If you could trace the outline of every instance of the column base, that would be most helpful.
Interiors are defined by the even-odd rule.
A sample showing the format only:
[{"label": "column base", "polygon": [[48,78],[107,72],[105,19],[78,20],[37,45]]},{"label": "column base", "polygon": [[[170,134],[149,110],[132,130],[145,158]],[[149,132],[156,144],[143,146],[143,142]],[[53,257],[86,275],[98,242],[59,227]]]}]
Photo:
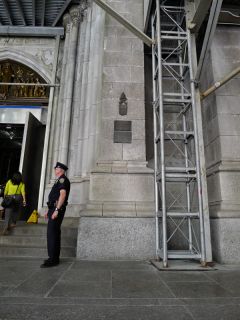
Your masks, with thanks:
[{"label": "column base", "polygon": [[213,253],[213,259],[219,263],[232,264],[240,264],[240,253],[239,255],[240,241],[239,233],[240,227],[240,217],[238,218],[211,218],[210,222],[211,228],[212,247]]},{"label": "column base", "polygon": [[140,260],[153,259],[155,255],[155,218],[126,218],[88,217],[81,217],[80,220],[78,233],[77,252],[77,258],[84,260]]}]

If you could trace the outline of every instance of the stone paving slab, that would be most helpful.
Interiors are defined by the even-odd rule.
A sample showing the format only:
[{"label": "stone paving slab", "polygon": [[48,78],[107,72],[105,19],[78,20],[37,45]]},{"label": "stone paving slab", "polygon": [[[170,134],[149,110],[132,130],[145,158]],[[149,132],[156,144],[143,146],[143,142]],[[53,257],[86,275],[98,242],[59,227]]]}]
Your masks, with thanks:
[{"label": "stone paving slab", "polygon": [[0,319],[23,320],[44,320],[55,319],[64,320],[68,319],[75,320],[83,319],[94,320],[112,319],[119,320],[155,320],[164,319],[173,320],[177,319],[182,320],[192,320],[192,317],[184,307],[178,306],[171,307],[163,306],[159,307],[159,306],[146,307],[142,306],[134,307],[136,306],[92,306],[90,309],[89,306],[77,305],[73,306],[59,305],[48,305],[44,306],[40,305],[15,305],[14,309],[11,305],[8,304],[4,306],[0,306]]},{"label": "stone paving slab", "polygon": [[79,261],[72,259],[63,259],[59,266],[47,269],[40,269],[41,259],[9,259],[0,258],[0,320],[51,320],[73,320],[77,319],[84,320],[156,320],[170,320],[174,319],[187,320],[216,319],[225,320],[240,320],[240,290],[238,290],[240,282],[240,268],[231,266],[228,270],[227,265],[212,272],[189,271],[159,271],[147,261]]}]

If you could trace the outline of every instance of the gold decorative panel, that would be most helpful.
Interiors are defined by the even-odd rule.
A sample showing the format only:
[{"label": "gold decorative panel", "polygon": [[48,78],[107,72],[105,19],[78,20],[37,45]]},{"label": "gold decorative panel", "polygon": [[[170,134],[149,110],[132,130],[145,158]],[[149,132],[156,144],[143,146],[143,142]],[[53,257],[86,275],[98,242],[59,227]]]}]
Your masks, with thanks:
[{"label": "gold decorative panel", "polygon": [[34,99],[40,100],[48,98],[49,94],[49,88],[44,86],[34,85],[25,85],[35,83],[37,84],[46,83],[36,72],[26,66],[9,60],[6,60],[0,63],[0,83],[22,83],[23,85],[0,85],[0,100],[36,100]]}]

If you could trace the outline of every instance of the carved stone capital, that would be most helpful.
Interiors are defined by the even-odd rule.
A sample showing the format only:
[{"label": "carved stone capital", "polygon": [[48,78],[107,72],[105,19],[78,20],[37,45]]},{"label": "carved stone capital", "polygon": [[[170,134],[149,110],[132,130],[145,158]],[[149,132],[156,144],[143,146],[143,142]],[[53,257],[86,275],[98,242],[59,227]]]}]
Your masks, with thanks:
[{"label": "carved stone capital", "polygon": [[70,9],[69,13],[70,11],[70,14],[73,25],[77,25],[81,20],[80,6],[74,6]]},{"label": "carved stone capital", "polygon": [[87,15],[87,11],[89,4],[90,6],[90,2],[89,2],[90,0],[82,0],[80,4],[80,12],[82,19]]}]

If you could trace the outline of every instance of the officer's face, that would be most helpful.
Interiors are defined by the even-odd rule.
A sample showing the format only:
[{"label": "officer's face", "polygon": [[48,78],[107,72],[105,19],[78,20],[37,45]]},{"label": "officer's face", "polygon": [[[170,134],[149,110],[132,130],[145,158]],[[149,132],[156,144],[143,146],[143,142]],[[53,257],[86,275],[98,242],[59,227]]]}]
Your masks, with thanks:
[{"label": "officer's face", "polygon": [[64,172],[64,170],[60,168],[55,168],[55,174],[57,177],[61,176]]}]

